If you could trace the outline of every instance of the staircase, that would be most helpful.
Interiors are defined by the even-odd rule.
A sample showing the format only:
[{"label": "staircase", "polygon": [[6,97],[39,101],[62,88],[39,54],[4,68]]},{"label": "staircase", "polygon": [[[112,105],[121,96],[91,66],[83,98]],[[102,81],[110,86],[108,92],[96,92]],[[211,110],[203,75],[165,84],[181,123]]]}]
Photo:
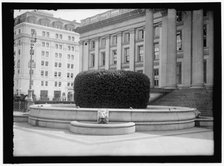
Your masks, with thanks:
[{"label": "staircase", "polygon": [[204,89],[206,88],[198,89],[193,89],[188,88],[190,89],[178,89],[168,93],[154,101],[150,102],[150,105],[158,105],[177,106],[182,106],[196,108],[201,112],[201,116],[213,116],[213,97],[212,99],[213,94],[213,90],[211,89]]}]

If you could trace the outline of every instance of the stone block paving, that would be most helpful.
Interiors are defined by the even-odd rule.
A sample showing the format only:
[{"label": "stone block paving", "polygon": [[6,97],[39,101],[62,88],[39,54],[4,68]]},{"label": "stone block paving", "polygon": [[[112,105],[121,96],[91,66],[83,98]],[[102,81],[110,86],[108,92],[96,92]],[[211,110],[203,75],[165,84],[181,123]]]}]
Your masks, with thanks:
[{"label": "stone block paving", "polygon": [[213,135],[213,130],[210,128],[195,128],[171,131],[160,131],[138,132],[132,134],[111,136],[84,135],[80,135],[69,132],[69,130],[45,128],[41,127],[32,126],[26,123],[20,123],[14,122],[14,156],[99,156],[103,155],[116,156],[141,156],[145,155],[149,156],[176,155],[213,155],[214,146]]}]

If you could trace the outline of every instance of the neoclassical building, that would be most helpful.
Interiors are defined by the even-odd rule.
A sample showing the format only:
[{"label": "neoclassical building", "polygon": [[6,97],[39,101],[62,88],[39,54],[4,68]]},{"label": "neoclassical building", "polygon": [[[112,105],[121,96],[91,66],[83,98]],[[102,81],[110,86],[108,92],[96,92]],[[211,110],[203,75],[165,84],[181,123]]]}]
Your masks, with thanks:
[{"label": "neoclassical building", "polygon": [[[73,100],[73,85],[74,79],[79,70],[79,34],[73,31],[80,24],[75,21],[69,21],[53,17],[53,15],[45,12],[37,11],[27,12],[15,18],[14,31],[14,59],[15,63],[14,70],[14,94],[28,94],[29,86],[31,82],[31,88],[36,97],[37,100]],[[32,76],[30,81],[30,64],[32,64],[32,68],[31,72]],[[31,58],[31,52],[32,54],[32,61]]]},{"label": "neoclassical building", "polygon": [[95,70],[128,70],[145,73],[151,79],[151,88],[167,88],[171,89],[180,88],[188,88],[213,87],[213,26],[213,12],[211,11],[202,9],[189,11],[178,11],[174,9],[113,9],[101,14],[82,20],[80,27],[76,28],[76,32],[80,33],[80,71]]}]

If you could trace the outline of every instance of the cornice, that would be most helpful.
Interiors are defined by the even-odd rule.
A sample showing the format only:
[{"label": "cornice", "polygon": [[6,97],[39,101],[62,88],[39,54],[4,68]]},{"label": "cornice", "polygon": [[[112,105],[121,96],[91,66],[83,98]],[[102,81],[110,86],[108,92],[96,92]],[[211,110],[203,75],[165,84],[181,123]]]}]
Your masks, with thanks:
[{"label": "cornice", "polygon": [[76,32],[80,33],[80,34],[97,29],[108,26],[123,22],[128,20],[140,17],[145,16],[145,10],[133,10],[133,11],[126,13],[113,17],[107,19],[91,24],[81,27],[76,28],[75,31]]}]

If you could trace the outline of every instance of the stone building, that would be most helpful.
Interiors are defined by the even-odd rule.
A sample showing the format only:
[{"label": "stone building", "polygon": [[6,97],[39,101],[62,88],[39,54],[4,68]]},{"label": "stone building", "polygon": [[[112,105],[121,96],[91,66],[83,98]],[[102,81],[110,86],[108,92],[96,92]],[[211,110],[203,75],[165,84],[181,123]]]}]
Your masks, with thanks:
[{"label": "stone building", "polygon": [[145,73],[151,79],[151,88],[168,88],[166,89],[211,87],[213,86],[213,35],[213,12],[201,9],[189,11],[178,11],[174,9],[113,9],[101,14],[81,20],[81,25],[76,30],[80,35],[80,71],[95,70],[128,70]]},{"label": "stone building", "polygon": [[[76,75],[79,71],[79,34],[73,31],[80,24],[75,21],[69,21],[53,17],[53,15],[45,12],[34,11],[32,12],[27,12],[15,18],[14,29],[14,58],[15,62],[14,71],[14,94],[28,94],[29,85],[31,81],[31,88],[37,100],[73,100],[73,82]],[[30,82],[30,64],[32,65],[32,77]],[[31,63],[31,53],[33,54]]]}]

